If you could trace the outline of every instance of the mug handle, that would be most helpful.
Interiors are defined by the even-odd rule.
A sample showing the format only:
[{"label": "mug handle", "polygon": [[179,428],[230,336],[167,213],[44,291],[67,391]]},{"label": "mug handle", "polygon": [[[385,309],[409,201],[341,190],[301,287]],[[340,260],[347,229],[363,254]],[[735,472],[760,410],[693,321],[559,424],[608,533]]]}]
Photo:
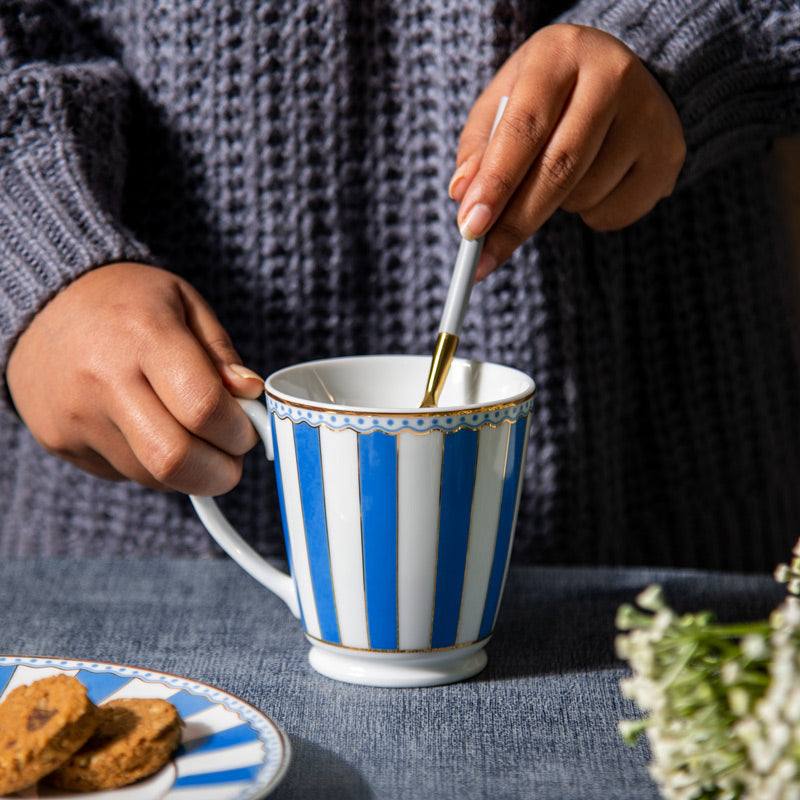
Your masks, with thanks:
[{"label": "mug handle", "polygon": [[[295,618],[300,618],[299,605],[291,576],[268,563],[242,538],[228,521],[213,498],[190,495],[190,500],[201,521],[211,535],[233,560],[254,578],[284,601]],[[263,403],[253,400],[235,398],[252,423],[264,444],[267,457],[270,461],[274,460],[274,455],[271,426],[269,414]]]}]

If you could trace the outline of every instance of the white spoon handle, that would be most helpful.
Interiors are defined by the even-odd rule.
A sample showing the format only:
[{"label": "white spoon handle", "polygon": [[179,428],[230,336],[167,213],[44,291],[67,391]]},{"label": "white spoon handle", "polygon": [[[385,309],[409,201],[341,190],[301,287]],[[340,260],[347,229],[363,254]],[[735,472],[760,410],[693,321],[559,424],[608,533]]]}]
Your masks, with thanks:
[{"label": "white spoon handle", "polygon": [[[462,237],[451,279],[448,292],[439,327],[439,333],[448,333],[459,336],[463,321],[468,305],[477,267],[483,244],[483,237],[473,240],[467,240]],[[503,95],[500,100],[489,138],[491,140],[506,108],[508,97]]]}]

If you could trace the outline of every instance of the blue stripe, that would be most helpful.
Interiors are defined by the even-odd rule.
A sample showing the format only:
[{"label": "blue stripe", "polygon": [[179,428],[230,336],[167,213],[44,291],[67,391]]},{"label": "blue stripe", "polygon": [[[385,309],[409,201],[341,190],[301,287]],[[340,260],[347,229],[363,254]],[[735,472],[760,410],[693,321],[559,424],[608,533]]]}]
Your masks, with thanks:
[{"label": "blue stripe", "polygon": [[358,435],[359,465],[366,600],[370,647],[377,649],[398,649],[397,591],[397,461],[395,436],[382,432]]},{"label": "blue stripe", "polygon": [[213,701],[202,695],[197,695],[183,690],[170,696],[168,700],[176,709],[180,717],[183,719],[205,710],[211,706],[215,705]]},{"label": "blue stripe", "polygon": [[98,673],[87,670],[79,670],[75,677],[86,687],[89,698],[95,704],[102,702],[105,698],[112,694],[126,684],[130,682],[131,678],[120,676],[107,672],[102,672]]},{"label": "blue stripe", "polygon": [[181,745],[177,752],[178,756],[189,755],[194,755],[249,743],[258,740],[258,733],[246,723],[234,727],[185,742]]},{"label": "blue stripe", "polygon": [[[294,572],[289,531],[286,514],[278,441],[275,419],[275,415],[271,413],[270,418],[272,436],[276,484],[283,530],[288,564],[290,573],[294,578]],[[297,605],[300,610],[301,622],[305,630],[305,620],[297,591],[297,587],[295,582],[295,589],[297,600]]]},{"label": "blue stripe", "polygon": [[309,563],[317,614],[322,638],[333,643],[340,642],[334,598],[329,553],[319,435],[319,429],[306,423],[298,423],[293,425],[304,524]]},{"label": "blue stripe", "polygon": [[253,766],[221,771],[203,773],[178,777],[172,787],[178,789],[193,786],[215,785],[239,782],[252,782],[257,776],[263,765],[253,765]]},{"label": "blue stripe", "polygon": [[526,443],[525,437],[527,421],[527,417],[521,417],[514,424],[510,434],[509,447],[495,547],[479,637],[484,638],[491,633],[499,600],[512,532],[521,465]]},{"label": "blue stripe", "polygon": [[431,647],[452,646],[456,641],[467,551],[477,456],[478,431],[463,429],[455,433],[445,434],[440,502],[439,531],[434,615]]},{"label": "blue stripe", "polygon": [[0,696],[1,696],[12,677],[16,669],[16,666],[0,666]]}]

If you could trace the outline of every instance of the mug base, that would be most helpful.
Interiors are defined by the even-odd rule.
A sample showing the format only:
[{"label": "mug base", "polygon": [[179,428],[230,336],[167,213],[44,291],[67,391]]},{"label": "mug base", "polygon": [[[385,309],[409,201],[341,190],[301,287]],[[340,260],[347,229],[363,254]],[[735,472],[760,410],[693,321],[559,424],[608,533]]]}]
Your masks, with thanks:
[{"label": "mug base", "polygon": [[484,669],[488,660],[485,648],[488,638],[462,648],[421,652],[388,652],[357,650],[339,646],[334,646],[308,638],[312,645],[307,658],[313,669],[326,677],[353,684],[394,688],[426,687],[453,683],[473,677]]}]

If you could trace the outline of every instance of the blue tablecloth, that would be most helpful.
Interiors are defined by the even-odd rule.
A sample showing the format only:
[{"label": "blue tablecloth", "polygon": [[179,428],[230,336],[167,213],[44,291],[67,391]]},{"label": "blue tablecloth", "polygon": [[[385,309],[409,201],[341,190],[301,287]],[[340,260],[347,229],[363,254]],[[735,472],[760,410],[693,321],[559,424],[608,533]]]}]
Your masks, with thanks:
[{"label": "blue tablecloth", "polygon": [[276,719],[288,731],[294,748],[294,762],[275,799],[466,800],[489,797],[493,800],[647,800],[658,796],[645,770],[645,748],[627,749],[616,734],[616,721],[633,710],[619,695],[618,682],[624,671],[613,655],[614,609],[651,581],[662,582],[671,601],[680,609],[715,608],[724,619],[765,617],[782,593],[769,577],[652,570],[513,568],[485,672],[469,682],[439,688],[394,690],[351,686],[320,677],[306,664],[307,645],[294,620],[280,602],[229,561],[161,560],[120,561],[21,560],[0,564],[0,652],[116,661],[187,675],[234,692]]}]

